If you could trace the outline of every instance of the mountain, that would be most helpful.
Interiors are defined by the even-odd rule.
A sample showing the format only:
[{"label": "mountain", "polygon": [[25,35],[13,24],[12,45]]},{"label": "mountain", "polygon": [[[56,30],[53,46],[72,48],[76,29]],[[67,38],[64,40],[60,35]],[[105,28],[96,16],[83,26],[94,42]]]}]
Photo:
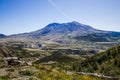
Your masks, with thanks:
[{"label": "mountain", "polygon": [[69,39],[73,40],[74,42],[74,40],[81,41],[81,40],[86,41],[91,41],[89,42],[93,41],[93,42],[97,41],[99,42],[112,41],[116,40],[120,38],[120,34],[119,32],[105,31],[96,29],[88,25],[85,25],[75,21],[72,22],[64,23],[59,24],[61,23],[53,23],[49,24],[44,28],[40,30],[39,30],[29,33],[31,35],[28,35],[34,38],[40,38],[44,40],[47,40],[55,42],[64,43],[70,42]]},{"label": "mountain", "polygon": [[77,42],[82,41],[97,42],[104,42],[119,40],[120,38],[120,32],[106,31],[96,29],[88,25],[82,24],[78,22],[74,21],[73,22],[63,23],[51,23],[46,26],[43,28],[39,30],[28,33],[19,34],[8,36],[10,38],[24,38],[28,39],[29,38],[34,39],[38,39],[42,41],[47,41],[61,43],[66,43]]},{"label": "mountain", "polygon": [[68,37],[79,36],[83,36],[88,34],[99,33],[110,33],[108,31],[104,31],[96,29],[95,29],[92,27],[91,26],[82,24],[75,21],[72,22],[64,23],[59,24],[61,23],[53,23],[49,24],[45,27],[42,29],[29,33],[30,35],[28,36],[35,37],[47,36],[49,36],[47,37],[52,36],[52,38],[56,38],[54,37],[61,38],[66,37],[70,36]]},{"label": "mountain", "polygon": [[0,34],[0,38],[2,38],[7,37],[3,34]]},{"label": "mountain", "polygon": [[74,33],[76,36],[77,34],[80,35],[87,33],[91,33],[100,32],[100,31],[95,29],[90,26],[82,24],[79,23],[74,21],[75,22],[63,23],[59,24],[61,23],[52,23],[48,25],[44,28],[40,30],[32,32],[30,32],[34,35],[32,36],[40,36],[53,35],[58,34],[56,35],[61,34],[63,35],[64,34],[65,35]]}]

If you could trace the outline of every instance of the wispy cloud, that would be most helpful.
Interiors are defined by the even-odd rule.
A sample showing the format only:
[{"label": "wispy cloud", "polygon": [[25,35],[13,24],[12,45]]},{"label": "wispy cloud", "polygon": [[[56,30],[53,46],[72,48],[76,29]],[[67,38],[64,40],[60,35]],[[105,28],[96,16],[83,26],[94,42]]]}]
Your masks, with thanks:
[{"label": "wispy cloud", "polygon": [[50,4],[56,8],[56,4],[51,0],[48,0]]},{"label": "wispy cloud", "polygon": [[54,0],[48,0],[48,1],[59,13],[68,19],[71,20],[71,18],[63,11],[59,8],[57,6],[53,1]]}]

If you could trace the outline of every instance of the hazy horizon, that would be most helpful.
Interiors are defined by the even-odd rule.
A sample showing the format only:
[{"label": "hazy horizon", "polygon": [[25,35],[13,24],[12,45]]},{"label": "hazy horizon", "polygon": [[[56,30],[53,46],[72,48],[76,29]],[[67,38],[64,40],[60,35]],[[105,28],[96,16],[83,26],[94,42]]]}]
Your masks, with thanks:
[{"label": "hazy horizon", "polygon": [[21,33],[34,31],[40,29],[44,27],[50,23],[56,22],[59,23],[63,23],[75,21],[80,22],[80,23],[92,26],[94,28],[104,30],[112,31],[116,31],[120,32],[120,22],[119,24],[120,18],[120,8],[119,10],[120,4],[120,0],[0,0],[0,33],[7,34],[7,35]]}]

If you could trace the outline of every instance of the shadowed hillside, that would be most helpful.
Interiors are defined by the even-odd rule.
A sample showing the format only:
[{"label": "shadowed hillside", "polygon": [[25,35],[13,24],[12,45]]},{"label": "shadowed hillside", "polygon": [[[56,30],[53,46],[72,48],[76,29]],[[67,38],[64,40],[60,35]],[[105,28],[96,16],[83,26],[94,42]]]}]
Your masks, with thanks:
[{"label": "shadowed hillside", "polygon": [[0,34],[0,38],[2,38],[7,37],[3,34]]}]

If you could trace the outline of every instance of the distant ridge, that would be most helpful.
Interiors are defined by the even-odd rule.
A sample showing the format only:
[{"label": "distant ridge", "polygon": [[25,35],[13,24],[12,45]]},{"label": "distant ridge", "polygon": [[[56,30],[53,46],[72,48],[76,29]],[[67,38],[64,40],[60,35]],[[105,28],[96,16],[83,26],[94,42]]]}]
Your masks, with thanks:
[{"label": "distant ridge", "polygon": [[3,38],[7,36],[3,34],[0,34],[0,38]]}]

